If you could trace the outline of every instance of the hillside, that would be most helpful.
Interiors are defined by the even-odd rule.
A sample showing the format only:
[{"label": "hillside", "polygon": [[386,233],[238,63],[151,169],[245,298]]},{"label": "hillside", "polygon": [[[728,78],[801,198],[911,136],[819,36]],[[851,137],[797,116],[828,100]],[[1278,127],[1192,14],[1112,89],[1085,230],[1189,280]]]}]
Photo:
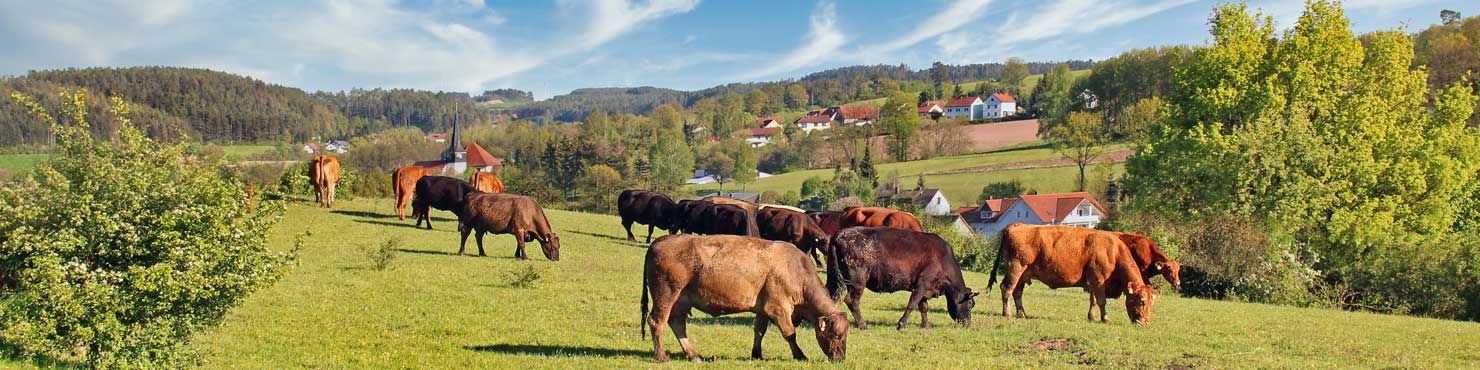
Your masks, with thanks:
[{"label": "hillside", "polygon": [[[453,256],[458,239],[446,212],[435,211],[437,231],[417,230],[391,216],[389,199],[342,201],[332,212],[297,203],[272,233],[271,244],[279,250],[291,249],[294,237],[308,232],[298,263],[281,282],[252,296],[227,315],[223,325],[193,342],[205,368],[593,368],[653,368],[651,342],[640,337],[638,305],[644,245],[625,241],[617,217],[551,210],[548,217],[563,241],[562,262],[549,262],[535,250],[527,263],[511,259],[512,239],[503,235],[486,238],[489,258]],[[784,340],[772,328],[764,340],[764,361],[748,360],[752,334],[750,313],[714,318],[695,311],[688,328],[698,351],[717,367],[820,368],[1062,368],[1088,366],[1099,368],[1346,368],[1412,367],[1461,368],[1480,366],[1480,324],[1410,317],[1181,298],[1165,287],[1147,328],[1128,325],[1121,300],[1109,304],[1113,324],[1091,324],[1084,319],[1087,296],[1078,289],[1047,290],[1037,283],[1024,296],[1031,319],[1011,320],[993,314],[1001,309],[996,290],[978,296],[971,329],[953,326],[937,303],[931,313],[936,328],[919,330],[917,315],[910,318],[912,326],[899,332],[892,328],[909,294],[864,294],[864,314],[873,328],[850,333],[847,362],[834,366],[822,360],[810,325],[799,328],[798,341],[812,362],[790,361]],[[401,240],[400,254],[389,271],[372,271],[363,251],[392,239]],[[541,276],[532,289],[511,287],[513,272],[530,267]],[[963,275],[971,289],[984,289],[988,276],[969,271]],[[663,333],[671,355],[681,356],[671,333]],[[26,367],[2,359],[0,367]],[[679,360],[667,366],[693,367]]]}]

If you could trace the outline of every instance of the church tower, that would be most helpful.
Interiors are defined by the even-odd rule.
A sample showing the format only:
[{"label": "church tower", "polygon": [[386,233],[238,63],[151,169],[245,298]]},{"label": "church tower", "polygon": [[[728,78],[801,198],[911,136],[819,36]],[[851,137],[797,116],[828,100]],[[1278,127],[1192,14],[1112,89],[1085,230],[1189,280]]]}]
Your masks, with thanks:
[{"label": "church tower", "polygon": [[452,125],[453,129],[448,149],[445,150],[442,157],[443,161],[450,164],[455,163],[462,163],[466,162],[466,149],[462,142],[458,117],[455,113],[454,121]]}]

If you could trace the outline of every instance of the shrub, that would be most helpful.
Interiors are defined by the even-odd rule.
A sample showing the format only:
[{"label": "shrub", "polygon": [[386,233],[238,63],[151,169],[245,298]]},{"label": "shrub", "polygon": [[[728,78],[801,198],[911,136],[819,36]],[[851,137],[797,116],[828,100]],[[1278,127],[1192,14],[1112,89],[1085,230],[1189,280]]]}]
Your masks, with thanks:
[{"label": "shrub", "polygon": [[392,238],[387,240],[376,248],[364,248],[364,252],[366,256],[370,261],[373,268],[377,270],[384,270],[391,268],[398,255],[400,247],[400,240],[397,238]]},{"label": "shrub", "polygon": [[787,191],[777,200],[780,204],[792,206],[800,206],[802,202],[799,194],[795,191]]},{"label": "shrub", "polygon": [[543,271],[539,270],[528,264],[521,264],[519,267],[510,272],[508,278],[509,280],[508,285],[511,287],[524,289],[533,287],[542,279]]},{"label": "shrub", "polygon": [[781,198],[781,193],[774,191],[768,191],[770,190],[762,192],[759,196],[759,202],[765,204],[774,204],[779,203]]},{"label": "shrub", "polygon": [[275,282],[292,255],[268,251],[266,233],[282,216],[281,202],[267,202],[254,213],[247,213],[244,188],[216,165],[187,159],[184,146],[161,144],[149,139],[128,120],[128,105],[114,97],[112,112],[120,127],[116,140],[94,140],[84,119],[85,91],[66,93],[65,118],[55,119],[27,96],[12,96],[51,125],[57,135],[58,155],[0,191],[0,237],[0,270],[6,271],[0,297],[0,347],[9,347],[20,355],[103,368],[170,368],[186,366],[190,358],[183,345],[196,333],[219,324],[224,314],[251,293]]},{"label": "shrub", "polygon": [[1017,197],[1030,192],[1019,180],[1014,179],[1009,181],[999,182],[994,182],[983,186],[982,191],[977,200],[979,204],[988,199],[1008,198]]}]

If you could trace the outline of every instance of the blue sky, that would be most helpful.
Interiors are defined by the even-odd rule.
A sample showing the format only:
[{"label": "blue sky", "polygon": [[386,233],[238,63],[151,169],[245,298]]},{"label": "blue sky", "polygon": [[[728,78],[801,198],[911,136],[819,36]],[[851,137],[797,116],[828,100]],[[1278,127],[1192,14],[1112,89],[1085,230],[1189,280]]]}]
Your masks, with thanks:
[{"label": "blue sky", "polygon": [[[1215,0],[987,0],[847,1],[825,0],[556,0],[552,1],[452,0],[403,1],[373,0],[234,1],[230,0],[0,0],[0,75],[20,75],[29,70],[72,67],[157,65],[201,67],[252,76],[269,82],[312,90],[342,90],[357,87],[397,87],[472,92],[505,87],[531,90],[541,99],[582,87],[643,86],[695,89],[731,82],[780,80],[832,67],[861,64],[906,64],[919,69],[937,60],[952,64],[996,62],[1015,56],[1034,61],[1105,58],[1133,48],[1174,44],[1201,44],[1207,37],[1206,18]],[[1480,14],[1480,4],[1467,0],[1346,0],[1346,12],[1358,32],[1399,28],[1415,31],[1437,22],[1440,9],[1456,9],[1467,15]],[[1275,18],[1281,27],[1291,25],[1304,6],[1297,0],[1262,0],[1249,3]]]}]

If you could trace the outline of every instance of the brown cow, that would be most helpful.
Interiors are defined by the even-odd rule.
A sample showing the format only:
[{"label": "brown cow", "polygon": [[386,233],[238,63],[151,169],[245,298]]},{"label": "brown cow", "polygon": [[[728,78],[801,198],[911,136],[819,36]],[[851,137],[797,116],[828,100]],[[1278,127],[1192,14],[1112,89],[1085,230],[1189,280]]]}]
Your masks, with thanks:
[{"label": "brown cow", "polygon": [[818,227],[806,214],[783,208],[769,207],[762,207],[755,217],[760,237],[768,240],[789,242],[796,246],[813,258],[817,264],[822,265],[815,252],[822,252],[824,256],[830,253],[827,249],[831,236]]},{"label": "brown cow", "polygon": [[1150,284],[1152,278],[1161,274],[1167,281],[1175,287],[1180,287],[1180,263],[1167,257],[1160,249],[1153,240],[1145,236],[1131,233],[1117,232],[1116,234],[1130,249],[1133,257],[1141,270],[1144,283]]},{"label": "brown cow", "polygon": [[497,176],[492,173],[479,171],[475,171],[471,174],[469,182],[473,187],[479,191],[487,193],[504,193],[504,186]]},{"label": "brown cow", "polygon": [[517,244],[515,258],[522,260],[528,259],[524,246],[528,241],[539,241],[545,256],[552,261],[560,261],[560,243],[558,234],[553,231],[542,209],[532,198],[509,194],[490,194],[474,192],[467,194],[460,220],[459,230],[461,234],[461,242],[458,255],[464,255],[465,245],[469,234],[475,231],[480,256],[486,256],[483,245],[484,233],[509,234],[514,236]]},{"label": "brown cow", "polygon": [[[803,321],[815,323],[817,342],[831,361],[844,361],[848,328],[847,315],[838,309],[815,272],[816,266],[795,247],[784,242],[773,242],[742,236],[713,236],[667,235],[652,243],[645,257],[641,309],[644,314],[644,325],[651,327],[656,359],[661,362],[669,360],[661,339],[664,324],[670,325],[687,357],[696,362],[702,361],[687,338],[686,323],[692,308],[716,316],[745,312],[755,312],[752,358],[761,359],[761,342],[769,324],[775,324],[790,346],[794,359],[806,360],[796,341],[796,325]],[[654,304],[651,311],[647,309],[650,292]]]},{"label": "brown cow", "polygon": [[919,220],[911,213],[894,209],[879,207],[852,207],[844,210],[840,224],[841,228],[845,228],[861,226],[866,227],[889,227],[924,232],[923,227]]},{"label": "brown cow", "polygon": [[995,283],[997,268],[1005,261],[1005,271],[1002,286],[1003,315],[1008,316],[1009,295],[1016,303],[1017,317],[1027,317],[1022,302],[1022,292],[1030,279],[1036,279],[1055,289],[1073,286],[1083,287],[1091,293],[1089,320],[1096,321],[1095,308],[1099,309],[1098,321],[1109,323],[1105,307],[1108,287],[1125,286],[1127,313],[1133,323],[1140,325],[1149,324],[1152,306],[1157,292],[1144,282],[1128,247],[1114,234],[1092,229],[1068,226],[1044,226],[1013,223],[1004,229],[1000,237],[1000,249],[989,278],[989,287]]},{"label": "brown cow", "polygon": [[255,204],[254,200],[258,194],[255,188],[255,183],[248,183],[246,189],[246,208],[248,213],[254,213],[255,209]]},{"label": "brown cow", "polygon": [[341,174],[341,169],[337,159],[331,156],[323,155],[317,155],[312,158],[308,176],[312,185],[315,189],[316,196],[316,200],[321,207],[332,208],[335,194],[335,190],[336,184]]},{"label": "brown cow", "polygon": [[842,229],[842,213],[834,211],[811,211],[806,213],[808,217],[814,221],[829,237],[833,236]]},{"label": "brown cow", "polygon": [[880,293],[911,291],[911,295],[897,324],[897,329],[904,329],[912,309],[919,309],[922,328],[929,328],[927,300],[945,295],[948,315],[962,325],[970,326],[975,294],[965,283],[951,245],[935,234],[883,227],[855,227],[842,230],[833,238],[827,285],[832,296],[837,297],[846,286],[849,294],[845,302],[852,311],[856,326],[861,330],[868,329],[860,308],[860,300],[864,289]]},{"label": "brown cow", "polygon": [[[395,200],[396,200],[395,207],[400,220],[406,219],[406,207],[410,203],[414,193],[417,181],[430,174],[425,168],[418,166],[404,166],[396,169],[392,175],[392,183]],[[416,215],[413,210],[413,217],[420,217]]]}]

